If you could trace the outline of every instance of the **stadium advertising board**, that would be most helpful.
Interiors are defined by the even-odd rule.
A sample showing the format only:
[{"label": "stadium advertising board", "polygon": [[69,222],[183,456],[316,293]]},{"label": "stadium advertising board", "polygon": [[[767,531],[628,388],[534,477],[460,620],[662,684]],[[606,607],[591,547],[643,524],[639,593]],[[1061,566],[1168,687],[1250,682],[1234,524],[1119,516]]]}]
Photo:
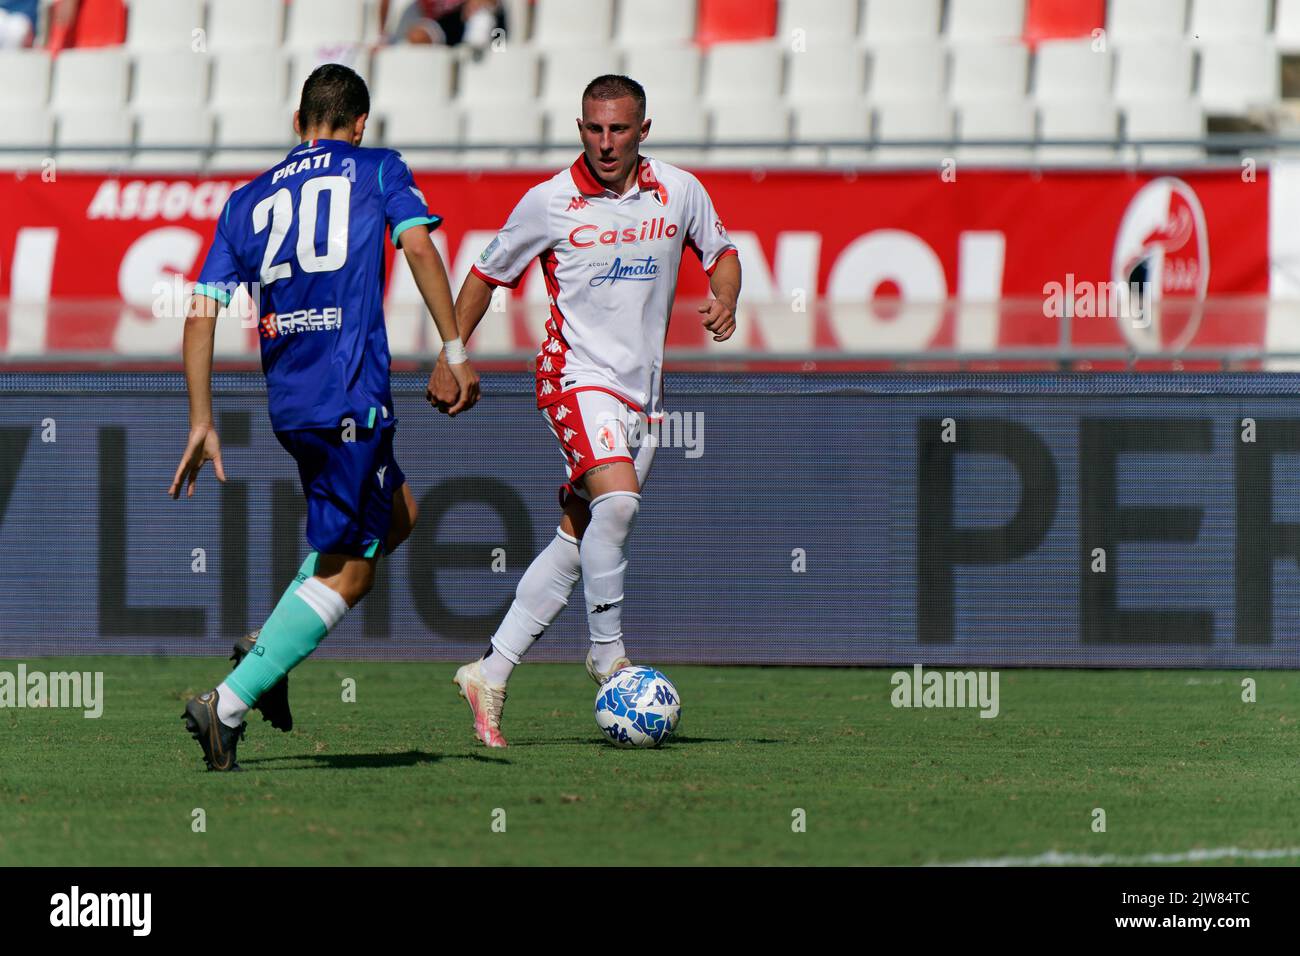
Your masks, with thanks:
[{"label": "stadium advertising board", "polygon": [[[936,172],[701,171],[740,254],[745,278],[740,331],[728,343],[714,344],[695,322],[679,321],[670,329],[669,349],[728,353],[986,351],[1061,344],[1062,315],[1069,314],[1066,345],[1130,347],[1140,352],[1197,348],[1287,346],[1300,341],[1293,315],[1275,316],[1259,304],[1267,295],[1300,297],[1297,242],[1280,224],[1300,212],[1296,169],[1284,163],[1272,169],[1201,171],[1164,175],[1118,171],[957,171],[954,180]],[[51,183],[34,174],[0,178],[0,300],[12,300],[0,321],[0,352],[10,358],[97,351],[122,357],[177,353],[187,281],[192,283],[226,198],[242,180],[62,173]],[[458,284],[518,199],[542,172],[422,172],[416,181],[446,222],[435,238]],[[475,338],[476,354],[483,359],[535,351],[546,315],[546,289],[536,266]],[[392,351],[400,356],[428,353],[439,344],[403,259],[395,259],[386,295]],[[218,353],[227,357],[256,357],[256,322],[231,323],[218,330]],[[701,269],[682,269],[680,308],[708,289]]]},{"label": "stadium advertising board", "polygon": [[[671,376],[668,412],[693,418],[691,430],[663,435],[631,548],[626,624],[646,658],[668,662],[1010,666],[1300,666],[1300,432],[1290,376],[1204,376]],[[195,498],[172,502],[164,493],[185,428],[185,397],[180,375],[8,375],[0,411],[0,574],[8,589],[0,634],[0,655],[138,652],[217,654],[264,618],[303,556],[303,511],[294,465],[272,437],[257,376],[218,376],[216,410],[228,481],[204,480]],[[520,574],[555,526],[563,463],[534,408],[529,378],[488,374],[483,403],[454,422],[428,410],[422,375],[397,376],[398,456],[421,508],[415,534],[381,569],[375,591],[330,636],[320,653],[343,657],[463,659],[481,649],[508,605]],[[581,607],[570,607],[532,652],[539,659],[576,659],[588,640]]]}]

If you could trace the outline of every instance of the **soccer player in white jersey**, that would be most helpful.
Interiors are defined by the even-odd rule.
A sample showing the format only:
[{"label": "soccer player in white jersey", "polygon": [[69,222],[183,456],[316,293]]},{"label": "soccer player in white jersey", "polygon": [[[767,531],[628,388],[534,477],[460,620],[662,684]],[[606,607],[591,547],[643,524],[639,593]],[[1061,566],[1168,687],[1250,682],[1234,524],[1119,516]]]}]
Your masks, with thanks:
[{"label": "soccer player in white jersey", "polygon": [[[628,537],[638,512],[656,441],[638,441],[662,415],[662,374],[664,345],[683,249],[691,248],[710,277],[713,300],[700,308],[704,327],[720,342],[732,336],[741,281],[739,259],[706,191],[690,172],[638,153],[652,126],[645,116],[645,90],[630,77],[607,75],[595,78],[584,91],[579,131],[584,151],[571,166],[527,191],[460,288],[455,307],[460,339],[467,342],[487,310],[495,286],[515,288],[533,259],[540,259],[551,304],[546,336],[536,358],[537,406],[563,451],[568,480],[559,493],[563,516],[555,537],[529,566],[485,657],[460,668],[454,678],[473,713],[476,736],[491,748],[507,746],[499,727],[511,669],[561,612],[581,576],[592,643],[587,658],[587,673],[599,684],[628,663],[621,624]],[[456,401],[456,388],[442,359],[434,374],[430,400],[444,412]]]}]

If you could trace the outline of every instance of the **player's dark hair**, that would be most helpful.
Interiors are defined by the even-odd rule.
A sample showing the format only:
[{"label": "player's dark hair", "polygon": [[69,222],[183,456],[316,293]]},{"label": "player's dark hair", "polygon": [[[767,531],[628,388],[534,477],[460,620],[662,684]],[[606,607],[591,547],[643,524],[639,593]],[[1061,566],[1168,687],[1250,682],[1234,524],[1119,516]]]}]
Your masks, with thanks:
[{"label": "player's dark hair", "polygon": [[641,84],[625,75],[606,74],[597,77],[588,84],[583,93],[583,99],[609,100],[630,97],[634,99],[638,106],[640,117],[644,119],[646,111],[646,97],[644,89]]},{"label": "player's dark hair", "polygon": [[332,130],[349,127],[362,115],[370,112],[370,98],[365,82],[355,71],[341,64],[329,63],[317,67],[309,76],[303,86],[299,108],[299,124],[303,131],[319,125],[326,125]]}]

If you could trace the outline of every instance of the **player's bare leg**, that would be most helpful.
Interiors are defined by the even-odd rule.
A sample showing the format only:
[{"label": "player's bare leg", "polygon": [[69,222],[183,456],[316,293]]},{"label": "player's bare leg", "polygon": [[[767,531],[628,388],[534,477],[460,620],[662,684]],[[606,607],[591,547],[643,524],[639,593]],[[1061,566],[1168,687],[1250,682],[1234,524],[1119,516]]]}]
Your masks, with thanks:
[{"label": "player's bare leg", "polygon": [[385,554],[392,554],[410,535],[418,515],[418,507],[408,483],[404,483],[393,495],[393,507],[390,528],[385,548]]},{"label": "player's bare leg", "polygon": [[624,595],[624,579],[627,565],[626,544],[636,520],[640,503],[640,486],[636,469],[631,462],[615,461],[593,467],[581,477],[587,496],[590,519],[584,531],[580,552],[583,582],[592,644],[587,657],[587,671],[594,681],[602,683],[620,669],[630,665],[623,642],[621,612]]}]

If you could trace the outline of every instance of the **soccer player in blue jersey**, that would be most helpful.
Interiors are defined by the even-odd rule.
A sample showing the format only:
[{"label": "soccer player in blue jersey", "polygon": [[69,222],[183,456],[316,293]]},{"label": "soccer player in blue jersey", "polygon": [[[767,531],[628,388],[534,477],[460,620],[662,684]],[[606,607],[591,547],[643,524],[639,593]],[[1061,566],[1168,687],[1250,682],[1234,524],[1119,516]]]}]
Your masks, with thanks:
[{"label": "soccer player in blue jersey", "polygon": [[168,493],[192,496],[199,471],[210,460],[218,480],[225,481],[218,436],[213,424],[210,385],[214,333],[218,312],[243,285],[257,307],[271,423],[282,446],[295,458],[308,507],[307,536],[312,552],[234,670],[215,688],[188,701],[183,717],[211,770],[234,770],[248,710],[284,679],[371,588],[377,561],[409,536],[417,508],[393,453],[395,418],[389,383],[390,358],[382,309],[385,274],[384,233],[401,249],[444,342],[443,353],[455,376],[458,409],[476,400],[479,382],[457,333],[447,275],[428,233],[439,224],[398,152],[360,147],[370,107],[365,81],[347,67],[329,63],[315,70],[305,82],[293,127],[303,141],[280,162],[231,195],[222,213],[186,319],[183,348],[190,407],[190,436]]}]

